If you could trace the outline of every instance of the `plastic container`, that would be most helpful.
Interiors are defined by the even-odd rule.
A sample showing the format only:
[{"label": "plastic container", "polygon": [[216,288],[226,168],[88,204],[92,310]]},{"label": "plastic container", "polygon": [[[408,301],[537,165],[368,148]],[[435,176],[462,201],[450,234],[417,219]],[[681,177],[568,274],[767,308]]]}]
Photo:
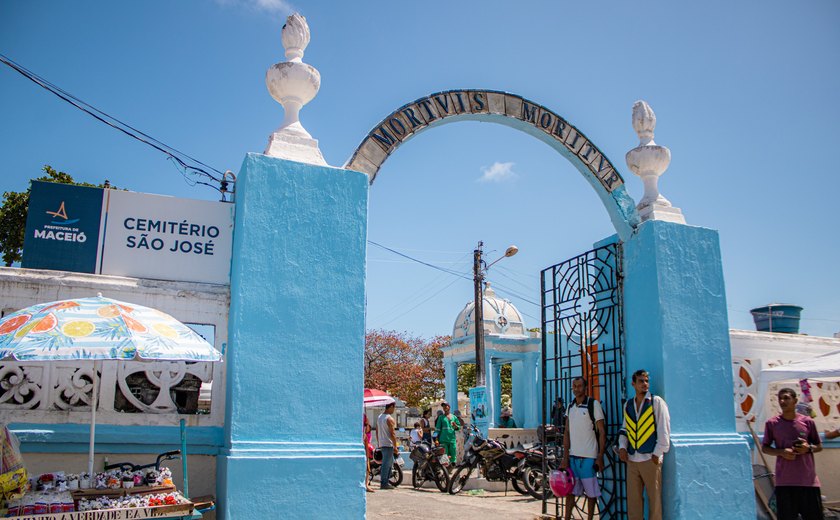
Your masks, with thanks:
[{"label": "plastic container", "polygon": [[803,308],[797,305],[773,303],[768,305],[751,309],[751,312],[757,331],[780,333],[798,334],[799,330],[800,318]]}]

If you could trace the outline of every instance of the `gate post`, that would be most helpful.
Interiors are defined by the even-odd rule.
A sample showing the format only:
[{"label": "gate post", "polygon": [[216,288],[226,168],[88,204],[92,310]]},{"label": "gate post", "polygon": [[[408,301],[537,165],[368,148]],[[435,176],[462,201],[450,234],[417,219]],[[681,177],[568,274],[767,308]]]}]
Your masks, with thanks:
[{"label": "gate post", "polygon": [[224,452],[219,456],[220,515],[227,520],[275,518],[365,518],[365,454],[361,438],[363,381],[364,295],[368,177],[362,173],[248,153],[237,180],[235,226],[231,275],[230,335],[227,359],[227,400]]},{"label": "gate post", "polygon": [[736,433],[727,310],[718,234],[713,230],[662,221],[650,220],[642,223],[624,245],[624,296],[628,395],[634,395],[629,375],[642,367],[650,372],[652,393],[662,396],[668,404],[671,418],[671,448],[665,459],[663,470],[663,518],[674,519],[725,518],[736,520],[753,520],[756,516],[749,447],[745,439]]}]

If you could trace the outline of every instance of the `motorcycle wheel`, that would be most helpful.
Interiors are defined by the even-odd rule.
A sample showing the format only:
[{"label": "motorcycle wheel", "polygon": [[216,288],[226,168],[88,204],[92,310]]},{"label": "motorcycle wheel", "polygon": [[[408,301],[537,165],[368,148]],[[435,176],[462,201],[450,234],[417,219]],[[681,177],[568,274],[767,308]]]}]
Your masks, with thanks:
[{"label": "motorcycle wheel", "polygon": [[402,483],[403,479],[403,472],[402,468],[398,465],[394,464],[389,480],[389,485],[396,487]]},{"label": "motorcycle wheel", "polygon": [[454,495],[459,493],[463,488],[470,476],[473,469],[472,466],[466,465],[458,467],[453,475],[451,476],[448,490],[450,494]]},{"label": "motorcycle wheel", "polygon": [[[535,468],[526,468],[523,473],[522,481],[528,493],[533,497],[540,500],[543,500],[544,491],[543,490],[543,475],[541,469]],[[548,498],[552,498],[553,494],[548,486],[545,486],[548,494]]]},{"label": "motorcycle wheel", "polygon": [[426,480],[424,474],[424,472],[419,469],[419,465],[415,464],[412,470],[412,484],[413,488],[418,489],[422,487]]},{"label": "motorcycle wheel", "polygon": [[440,464],[435,464],[433,469],[435,476],[435,483],[437,487],[440,491],[444,493],[448,491],[450,483],[449,475],[447,470]]},{"label": "motorcycle wheel", "polygon": [[524,495],[529,495],[529,492],[525,489],[522,481],[516,477],[510,479],[512,486],[519,494]]}]

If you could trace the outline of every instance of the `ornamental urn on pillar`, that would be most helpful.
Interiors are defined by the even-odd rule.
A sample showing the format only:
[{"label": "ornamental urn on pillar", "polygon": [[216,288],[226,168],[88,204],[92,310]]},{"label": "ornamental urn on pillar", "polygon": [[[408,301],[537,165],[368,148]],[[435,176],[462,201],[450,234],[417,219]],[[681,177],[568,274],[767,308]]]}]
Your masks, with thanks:
[{"label": "ornamental urn on pillar", "polygon": [[656,117],[651,107],[644,101],[640,100],[633,105],[632,118],[633,126],[640,140],[639,146],[626,153],[626,161],[630,170],[641,178],[644,186],[644,194],[637,207],[641,220],[663,220],[685,224],[685,220],[680,209],[672,206],[671,202],[661,195],[658,188],[658,180],[668,167],[671,159],[670,151],[666,146],[657,145],[654,141],[654,131],[656,124]]},{"label": "ornamental urn on pillar", "polygon": [[272,97],[284,107],[285,116],[280,126],[270,137],[268,145],[265,151],[266,155],[313,164],[327,165],[316,141],[302,125],[299,118],[301,108],[315,97],[320,87],[320,74],[317,69],[302,61],[304,51],[310,40],[310,31],[305,18],[296,13],[287,18],[287,22],[282,29],[281,37],[287,61],[274,64],[266,72],[266,85]]}]

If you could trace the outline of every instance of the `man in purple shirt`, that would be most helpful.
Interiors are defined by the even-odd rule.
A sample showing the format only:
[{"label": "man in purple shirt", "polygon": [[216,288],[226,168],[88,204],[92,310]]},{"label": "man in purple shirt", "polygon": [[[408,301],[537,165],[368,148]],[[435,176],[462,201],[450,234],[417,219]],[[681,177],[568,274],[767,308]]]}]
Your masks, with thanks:
[{"label": "man in purple shirt", "polygon": [[778,402],[783,413],[766,421],[762,449],[764,453],[777,457],[775,473],[776,484],[777,518],[781,520],[795,520],[800,513],[803,520],[824,520],[823,509],[821,501],[820,482],[816,474],[813,454],[822,450],[821,441],[814,422],[811,418],[796,412],[797,394],[792,388],[782,388],[778,393]]}]

